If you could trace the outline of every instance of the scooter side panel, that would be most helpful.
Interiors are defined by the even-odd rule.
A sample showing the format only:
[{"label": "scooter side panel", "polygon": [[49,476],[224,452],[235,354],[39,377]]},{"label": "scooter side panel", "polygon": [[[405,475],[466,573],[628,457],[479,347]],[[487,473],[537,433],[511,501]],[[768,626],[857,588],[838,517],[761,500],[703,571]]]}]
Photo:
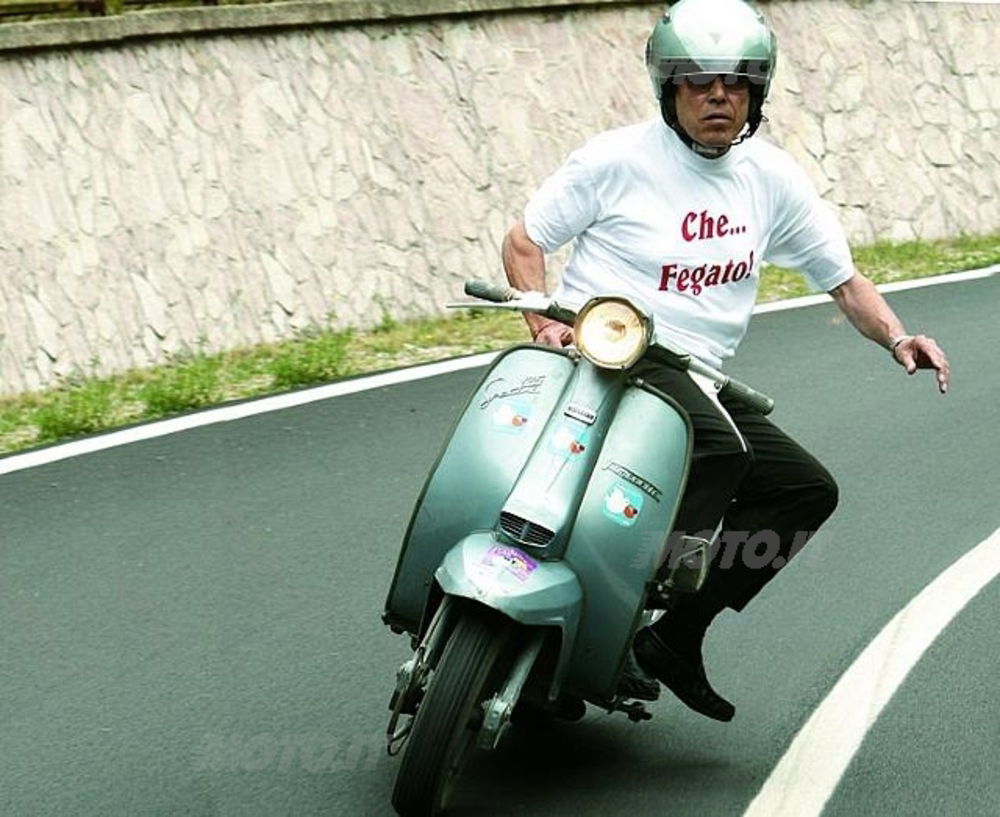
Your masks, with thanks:
[{"label": "scooter side panel", "polygon": [[492,529],[510,489],[535,446],[574,369],[574,363],[561,351],[536,347],[517,347],[499,357],[478,387],[455,428],[416,505],[405,537],[386,604],[386,620],[412,633],[417,633],[433,574],[450,548],[471,531]]},{"label": "scooter side panel", "polygon": [[644,603],[646,587],[666,553],[667,539],[686,480],[691,438],[689,419],[682,411],[650,391],[633,387],[624,396],[607,435],[576,520],[565,557],[580,579],[587,601],[566,680],[568,686],[613,694],[619,668]]}]

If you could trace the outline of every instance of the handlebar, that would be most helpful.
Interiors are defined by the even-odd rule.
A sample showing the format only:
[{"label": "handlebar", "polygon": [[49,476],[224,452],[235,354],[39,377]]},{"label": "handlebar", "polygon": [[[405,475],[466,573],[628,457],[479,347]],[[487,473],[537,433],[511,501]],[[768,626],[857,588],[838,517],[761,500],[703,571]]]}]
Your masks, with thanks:
[{"label": "handlebar", "polygon": [[[713,380],[720,396],[730,396],[742,402],[751,409],[763,415],[769,414],[774,409],[774,400],[767,395],[698,360],[686,352],[654,339],[651,349],[654,358],[667,365],[701,374]],[[463,289],[468,296],[494,303],[496,308],[540,314],[571,325],[575,319],[576,311],[559,303],[539,292],[523,292],[512,287],[494,284],[479,280],[467,280]],[[448,307],[482,306],[478,304],[452,303]]]},{"label": "handlebar", "polygon": [[684,371],[691,371],[712,380],[720,397],[731,397],[740,401],[752,410],[764,415],[770,414],[776,404],[771,397],[679,350],[655,340],[648,353],[649,357],[659,363]]},{"label": "handlebar", "polygon": [[469,296],[496,303],[501,303],[513,300],[522,296],[522,292],[514,288],[490,283],[482,280],[471,279],[465,282],[464,291]]},{"label": "handlebar", "polygon": [[765,416],[771,413],[774,407],[774,400],[767,395],[754,389],[746,384],[732,378],[727,378],[719,392],[720,396],[731,395],[745,404],[752,410]]}]

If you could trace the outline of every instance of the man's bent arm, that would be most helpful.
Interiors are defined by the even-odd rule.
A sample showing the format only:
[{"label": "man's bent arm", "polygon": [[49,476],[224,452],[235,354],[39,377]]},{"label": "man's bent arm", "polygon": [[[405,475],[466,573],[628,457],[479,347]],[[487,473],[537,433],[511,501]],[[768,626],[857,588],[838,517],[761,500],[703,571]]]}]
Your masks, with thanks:
[{"label": "man's bent arm", "polygon": [[[519,290],[545,292],[545,264],[544,251],[528,236],[523,220],[518,220],[505,236],[502,246],[502,262],[509,283]],[[529,327],[533,339],[549,345],[562,346],[572,342],[572,330],[563,324],[536,314],[523,313]]]},{"label": "man's bent arm", "polygon": [[936,369],[939,391],[946,393],[951,371],[946,356],[933,339],[922,335],[908,335],[898,317],[872,283],[860,273],[856,273],[851,279],[830,291],[831,296],[858,331],[870,339],[890,350],[894,359],[912,375],[919,367]]}]

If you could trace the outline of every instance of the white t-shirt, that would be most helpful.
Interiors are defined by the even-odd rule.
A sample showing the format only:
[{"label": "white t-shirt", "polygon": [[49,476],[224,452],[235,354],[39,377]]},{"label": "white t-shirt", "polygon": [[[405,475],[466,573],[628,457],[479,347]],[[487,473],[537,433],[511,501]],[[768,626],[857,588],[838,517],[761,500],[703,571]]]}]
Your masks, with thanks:
[{"label": "white t-shirt", "polygon": [[745,333],[754,305],[762,260],[802,271],[814,287],[828,291],[850,279],[855,272],[846,238],[837,220],[819,198],[805,173],[785,151],[759,138],[750,139],[716,160],[696,156],[660,118],[598,135],[569,156],[564,165],[542,184],[526,206],[524,218],[528,236],[547,254],[575,238],[576,243],[554,296],[569,304],[580,305],[593,294],[613,292],[629,296],[653,314],[658,336],[716,367],[732,356]]}]

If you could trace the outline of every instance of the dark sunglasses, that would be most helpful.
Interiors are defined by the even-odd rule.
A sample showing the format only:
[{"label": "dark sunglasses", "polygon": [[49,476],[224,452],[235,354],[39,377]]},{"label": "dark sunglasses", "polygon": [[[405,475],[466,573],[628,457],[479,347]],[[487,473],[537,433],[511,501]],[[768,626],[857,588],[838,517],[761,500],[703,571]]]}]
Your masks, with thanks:
[{"label": "dark sunglasses", "polygon": [[728,87],[745,88],[749,86],[750,78],[745,74],[723,73],[692,73],[683,75],[683,79],[692,85],[701,87],[713,85],[717,78],[721,78],[724,85]]}]

